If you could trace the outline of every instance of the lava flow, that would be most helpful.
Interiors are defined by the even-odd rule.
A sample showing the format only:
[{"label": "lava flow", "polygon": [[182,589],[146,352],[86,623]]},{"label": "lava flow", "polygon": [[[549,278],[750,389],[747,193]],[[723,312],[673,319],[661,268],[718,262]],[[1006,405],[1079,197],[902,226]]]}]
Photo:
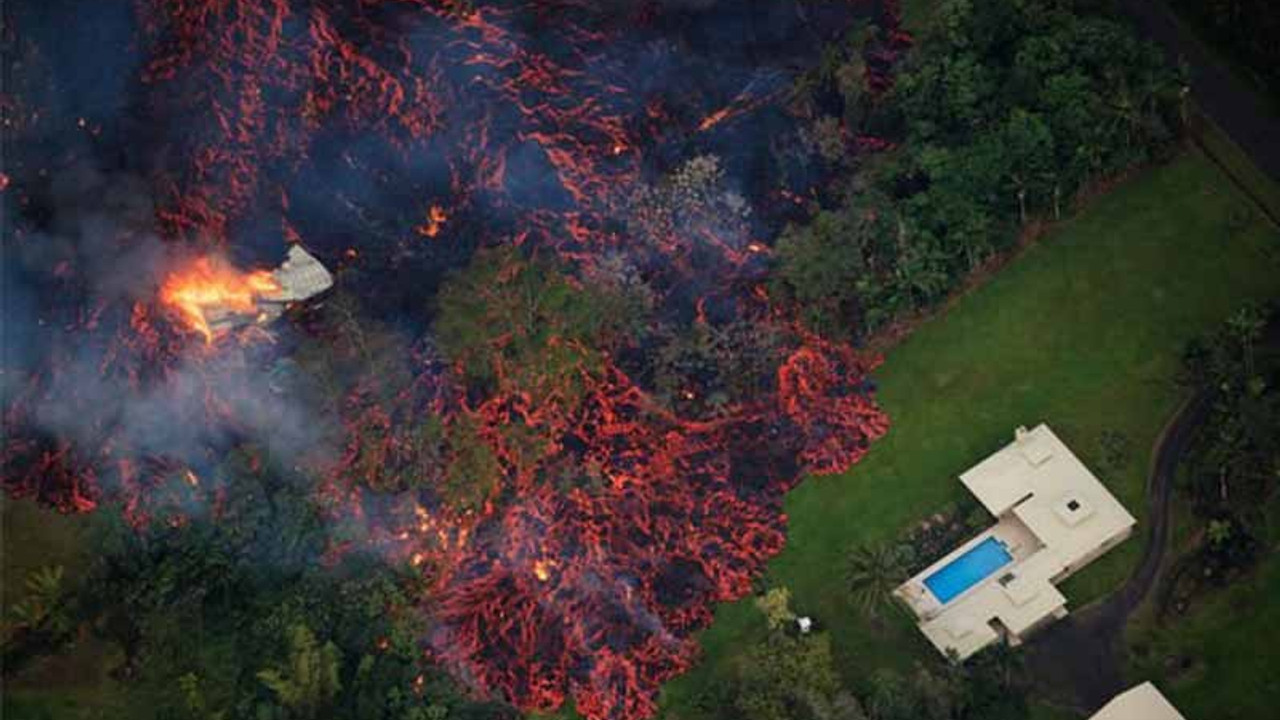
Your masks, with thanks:
[{"label": "lava flow", "polygon": [[[782,99],[796,63],[788,56],[759,60],[753,47],[733,56],[717,38],[740,35],[732,18],[699,44],[670,37],[680,23],[714,24],[716,13],[763,12],[763,2],[667,17],[664,3],[638,3],[634,13],[607,12],[584,0],[475,3],[444,0],[135,0],[140,48],[144,102],[163,127],[151,183],[158,231],[169,243],[193,245],[201,258],[164,280],[157,299],[89,303],[64,311],[65,325],[94,347],[106,386],[144,396],[193,354],[159,318],[167,308],[183,328],[213,340],[213,307],[247,313],[278,288],[269,272],[241,272],[214,258],[231,247],[301,240],[329,265],[353,268],[336,282],[380,320],[420,330],[399,361],[402,372],[358,370],[333,408],[345,432],[342,447],[310,464],[326,509],[369,522],[371,545],[422,573],[429,587],[421,605],[433,622],[424,646],[474,690],[531,710],[554,710],[568,699],[590,720],[638,720],[653,714],[658,687],[696,661],[695,631],[710,623],[714,604],[742,597],[785,540],[784,495],[804,474],[846,470],[888,429],[866,376],[877,362],[847,345],[811,337],[765,290],[772,238],[798,205],[771,199],[809,197],[822,176],[807,159],[783,174],[773,139],[801,136]],[[692,371],[672,400],[659,399],[643,356],[653,350],[628,337],[601,348],[552,332],[558,372],[534,379],[504,356],[505,335],[481,358],[488,382],[467,387],[467,366],[440,358],[421,318],[447,272],[465,264],[477,248],[515,247],[484,293],[533,273],[530,257],[550,257],[567,276],[565,293],[589,282],[644,286],[651,327],[713,335],[759,379],[731,391]],[[211,492],[192,469],[211,453],[133,443],[75,382],[59,382],[57,369],[38,372],[5,410],[8,429],[38,424],[37,407],[60,403],[93,430],[73,439],[49,432],[17,433],[3,453],[5,488],[87,511],[109,484],[140,517],[169,476],[183,493]],[[787,52],[806,53],[845,29],[807,14],[836,13],[845,22],[859,3],[813,3],[789,16],[796,28]],[[214,398],[203,416],[171,424],[251,431],[261,401],[231,403],[199,381],[177,385]],[[864,9],[883,30],[868,47],[868,89],[884,91],[890,66],[907,42],[888,3],[884,18]],[[466,510],[443,501],[453,463],[474,463],[477,446],[484,450],[485,494]],[[314,329],[342,362],[356,367],[366,351],[345,329]],[[438,419],[445,437],[468,439],[431,446],[421,440],[427,418]],[[387,490],[395,474],[413,474],[412,489]],[[878,140],[860,137],[850,152],[874,152]],[[200,359],[197,376],[233,355]],[[60,335],[51,354],[75,357]]]}]

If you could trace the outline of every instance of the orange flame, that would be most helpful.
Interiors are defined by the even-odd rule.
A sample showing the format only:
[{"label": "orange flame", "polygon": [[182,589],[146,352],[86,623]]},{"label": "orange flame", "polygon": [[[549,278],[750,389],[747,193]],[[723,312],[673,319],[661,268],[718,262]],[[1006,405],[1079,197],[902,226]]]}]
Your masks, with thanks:
[{"label": "orange flame", "polygon": [[281,287],[269,271],[263,270],[244,272],[237,270],[222,260],[205,257],[197,259],[188,269],[172,274],[163,282],[160,293],[161,300],[179,312],[190,328],[202,334],[207,344],[212,343],[213,335],[206,313],[214,309],[247,314],[256,311],[258,298],[266,294],[280,291]]},{"label": "orange flame", "polygon": [[432,205],[429,210],[426,222],[416,228],[417,233],[429,238],[433,238],[438,235],[443,224],[449,218],[444,209],[437,205]]}]

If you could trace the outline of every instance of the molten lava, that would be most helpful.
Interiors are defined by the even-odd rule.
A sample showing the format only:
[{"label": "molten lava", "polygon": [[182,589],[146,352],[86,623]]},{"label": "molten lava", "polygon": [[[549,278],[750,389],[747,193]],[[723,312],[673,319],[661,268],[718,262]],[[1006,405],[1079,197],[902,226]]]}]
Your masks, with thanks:
[{"label": "molten lava", "polygon": [[[738,324],[778,339],[755,387],[709,412],[683,412],[725,395],[695,374],[680,381],[674,408],[656,399],[648,376],[619,352],[555,348],[565,357],[591,357],[529,391],[494,346],[492,387],[463,387],[461,370],[433,355],[429,336],[403,356],[403,373],[358,370],[329,411],[341,420],[346,442],[320,469],[317,492],[331,511],[369,522],[370,544],[424,576],[432,655],[475,690],[529,710],[553,710],[569,700],[590,720],[638,720],[653,714],[659,685],[690,667],[697,655],[696,631],[710,623],[715,603],[741,598],[787,537],[783,498],[805,472],[837,472],[857,461],[888,426],[865,379],[876,360],[798,331],[788,309],[771,303],[764,280],[774,231],[811,198],[804,186],[745,189],[730,202],[704,207],[702,190],[661,189],[676,160],[698,153],[738,154],[736,167],[771,181],[759,140],[795,121],[774,106],[792,77],[737,77],[722,59],[701,60],[647,29],[660,3],[641,3],[648,16],[612,21],[585,0],[501,0],[479,3],[426,0],[137,0],[151,110],[185,132],[168,139],[155,179],[158,225],[168,240],[229,242],[235,228],[268,224],[365,274],[365,284],[347,288],[391,319],[403,308],[428,308],[438,279],[475,247],[508,244],[551,256],[578,279],[638,276],[649,289],[654,325],[715,330]],[[91,449],[62,438],[25,438],[4,448],[5,485],[84,511],[100,500],[99,478],[111,474],[131,516],[163,500],[157,476],[168,473],[189,493],[209,490],[187,463],[146,456],[104,432]],[[163,280],[158,303],[210,343],[222,314],[252,315],[282,290],[271,272],[236,270],[211,252]],[[123,309],[75,309],[76,328],[120,326],[104,352],[103,372],[138,394],[185,355],[150,303]],[[493,477],[489,493],[465,512],[440,501],[441,479],[423,474],[459,458],[457,448],[429,448],[421,428],[428,417],[448,428],[469,427]],[[896,51],[907,43],[891,17],[892,37],[876,42],[867,85],[883,91]],[[413,476],[410,491],[373,496],[373,481],[394,471]],[[30,396],[92,413],[92,399],[67,382],[65,397]],[[194,423],[235,423],[217,406]],[[7,411],[17,422],[38,414],[20,402]],[[316,329],[336,348],[348,329]],[[786,199],[768,220],[768,196]],[[360,350],[352,348],[342,362],[359,367]],[[773,114],[753,127],[756,112]]]},{"label": "molten lava", "polygon": [[179,314],[189,329],[200,333],[208,344],[213,343],[214,333],[211,323],[213,314],[253,314],[257,309],[259,299],[282,289],[270,271],[262,270],[243,272],[236,269],[224,260],[214,257],[202,257],[193,261],[188,267],[170,274],[160,288],[160,300]]},{"label": "molten lava", "polygon": [[435,238],[439,234],[444,223],[448,220],[448,216],[445,210],[437,205],[433,205],[428,209],[427,219],[423,224],[416,227],[415,230],[421,235],[428,238]]}]

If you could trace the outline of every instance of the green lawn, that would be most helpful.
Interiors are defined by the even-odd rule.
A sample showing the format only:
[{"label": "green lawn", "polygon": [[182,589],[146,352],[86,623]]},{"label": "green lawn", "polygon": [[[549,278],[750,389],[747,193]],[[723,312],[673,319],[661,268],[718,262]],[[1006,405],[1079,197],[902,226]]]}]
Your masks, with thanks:
[{"label": "green lawn", "polygon": [[[1280,676],[1280,598],[1280,494],[1273,496],[1266,510],[1266,532],[1260,539],[1270,551],[1249,578],[1198,598],[1187,616],[1156,625],[1153,608],[1149,606],[1131,621],[1126,638],[1130,656],[1129,679],[1133,685],[1144,680],[1154,680],[1187,717],[1219,718],[1223,720],[1248,720],[1270,716],[1280,701],[1280,686],[1273,679]],[[1173,550],[1186,552],[1193,546],[1191,529],[1202,527],[1185,508],[1178,515],[1182,526],[1174,537]],[[1180,659],[1190,660],[1190,666],[1180,670]]]},{"label": "green lawn", "polygon": [[[856,688],[874,666],[904,666],[934,651],[900,614],[877,629],[848,606],[841,582],[843,555],[850,544],[889,538],[962,494],[956,475],[1010,440],[1014,426],[1047,421],[1141,520],[1149,448],[1183,394],[1174,382],[1181,348],[1188,339],[1211,330],[1243,302],[1280,293],[1280,233],[1257,216],[1248,227],[1232,232],[1229,218],[1245,202],[1201,154],[1188,154],[1125,183],[1064,224],[941,317],[926,322],[888,356],[878,376],[880,401],[894,420],[890,431],[854,469],[844,475],[809,479],[789,496],[790,537],[787,548],[770,566],[771,577],[793,589],[796,611],[814,615],[831,630],[840,668]],[[668,685],[663,702],[676,710],[701,685],[715,681],[734,654],[763,627],[748,601],[720,606],[713,626],[701,638],[706,657],[694,672]],[[1063,589],[1075,608],[1094,600],[1119,584],[1139,557],[1141,540],[1136,537],[1071,579]],[[1132,450],[1119,467],[1104,469],[1099,439],[1104,430],[1124,433]]]},{"label": "green lawn", "polygon": [[[7,678],[0,708],[0,717],[14,720],[129,718],[122,706],[122,693],[107,672],[121,661],[120,651],[111,644],[96,640],[86,634],[85,638],[74,642],[60,654],[38,660],[13,678]],[[88,568],[91,550],[86,538],[92,517],[84,515],[67,515],[43,508],[29,500],[13,500],[0,493],[0,538],[0,565],[3,569],[3,610],[7,615],[11,604],[20,600],[25,592],[25,579],[32,570],[49,565],[62,566],[65,572],[63,586],[70,589]]]},{"label": "green lawn", "polygon": [[[65,581],[71,584],[83,570],[88,558],[82,538],[87,528],[87,516],[66,515],[44,509],[31,500],[16,500],[0,493],[0,565],[3,573],[5,606],[20,598],[24,578],[31,572],[45,565],[62,565],[67,574]],[[34,548],[38,548],[38,552],[30,552]]]},{"label": "green lawn", "polygon": [[[1280,556],[1274,550],[1250,580],[1237,582],[1193,609],[1189,616],[1168,627],[1133,634],[1132,641],[1149,646],[1148,658],[1130,669],[1134,682],[1153,678],[1187,718],[1213,718],[1217,720],[1249,720],[1272,717],[1280,695],[1276,680],[1280,667],[1280,594]],[[1191,666],[1180,672],[1172,672],[1164,661],[1170,657],[1190,659]]]}]

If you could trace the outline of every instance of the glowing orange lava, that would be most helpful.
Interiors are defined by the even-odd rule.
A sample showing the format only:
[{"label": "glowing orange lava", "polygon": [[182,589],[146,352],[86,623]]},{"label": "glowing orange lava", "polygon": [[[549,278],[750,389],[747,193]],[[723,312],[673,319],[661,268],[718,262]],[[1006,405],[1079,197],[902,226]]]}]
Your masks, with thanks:
[{"label": "glowing orange lava", "polygon": [[708,130],[718,124],[725,119],[731,114],[732,108],[726,107],[718,110],[705,117],[699,125],[698,129],[700,132]]},{"label": "glowing orange lava", "polygon": [[267,294],[280,291],[281,287],[269,271],[261,270],[246,272],[239,271],[221,259],[205,257],[198,259],[185,269],[170,275],[161,286],[160,297],[162,302],[179,312],[189,328],[202,334],[208,344],[213,342],[213,332],[209,320],[209,312],[250,314],[256,310],[258,299]]},{"label": "glowing orange lava", "polygon": [[439,233],[443,224],[449,218],[444,209],[437,205],[432,205],[429,210],[426,222],[416,228],[417,232],[425,237],[432,238],[436,237]]}]

